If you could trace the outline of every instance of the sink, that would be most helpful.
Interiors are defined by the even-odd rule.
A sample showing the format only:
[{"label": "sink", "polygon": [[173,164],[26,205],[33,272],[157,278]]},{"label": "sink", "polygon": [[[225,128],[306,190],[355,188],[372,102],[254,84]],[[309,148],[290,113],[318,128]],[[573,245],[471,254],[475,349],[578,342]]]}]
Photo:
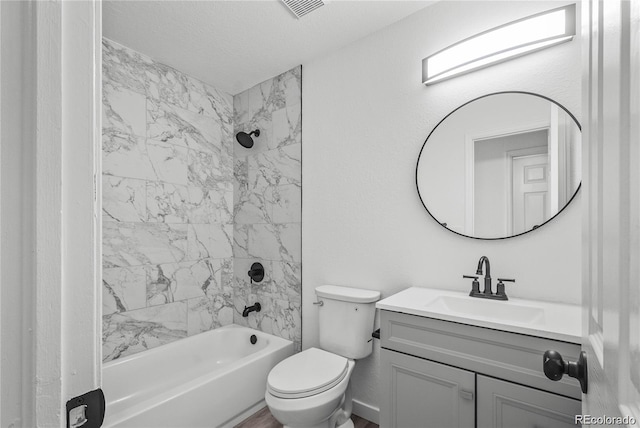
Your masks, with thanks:
[{"label": "sink", "polygon": [[467,292],[421,287],[410,287],[377,302],[376,307],[380,309],[489,328],[575,343],[580,343],[582,339],[581,306],[575,305],[509,297],[507,301],[494,300],[469,296]]},{"label": "sink", "polygon": [[426,309],[431,311],[453,313],[473,318],[488,319],[503,322],[529,324],[542,322],[544,319],[544,312],[541,308],[521,305],[506,301],[496,301],[473,297],[463,296],[452,296],[447,295],[437,297],[436,299],[426,304]]}]

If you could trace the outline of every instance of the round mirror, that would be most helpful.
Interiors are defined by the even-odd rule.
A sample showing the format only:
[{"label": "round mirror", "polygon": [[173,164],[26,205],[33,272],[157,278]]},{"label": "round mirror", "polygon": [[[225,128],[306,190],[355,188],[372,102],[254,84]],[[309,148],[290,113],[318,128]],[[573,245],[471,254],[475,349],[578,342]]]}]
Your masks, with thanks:
[{"label": "round mirror", "polygon": [[581,129],[575,117],[561,105],[545,97],[530,93],[518,92],[505,92],[487,95],[468,102],[447,115],[430,133],[421,150],[417,163],[416,180],[419,195],[425,208],[438,223],[457,234],[480,239],[502,239],[523,234],[541,226],[553,218],[571,202],[581,185]]}]

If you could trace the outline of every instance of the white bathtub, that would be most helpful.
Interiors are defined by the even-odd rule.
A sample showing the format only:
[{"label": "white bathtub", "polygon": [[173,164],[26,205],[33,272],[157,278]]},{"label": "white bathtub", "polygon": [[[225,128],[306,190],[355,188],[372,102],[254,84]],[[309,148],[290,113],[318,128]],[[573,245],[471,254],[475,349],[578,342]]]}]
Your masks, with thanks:
[{"label": "white bathtub", "polygon": [[[121,427],[150,428],[171,427],[180,428],[223,427],[239,421],[249,411],[264,400],[267,375],[277,363],[294,353],[293,342],[251,329],[235,325],[230,325],[110,362],[103,365],[103,389],[107,403],[104,427]],[[255,333],[258,342],[252,346],[249,338]]]}]

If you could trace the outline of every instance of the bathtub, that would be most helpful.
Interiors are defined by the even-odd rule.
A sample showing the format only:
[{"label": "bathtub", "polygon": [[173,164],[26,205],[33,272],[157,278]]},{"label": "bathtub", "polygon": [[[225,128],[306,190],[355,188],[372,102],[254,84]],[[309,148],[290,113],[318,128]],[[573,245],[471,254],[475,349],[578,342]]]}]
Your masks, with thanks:
[{"label": "bathtub", "polygon": [[[294,353],[293,342],[258,331],[236,325],[229,325],[104,364],[102,374],[103,389],[107,403],[104,427],[122,427],[149,428],[172,427],[178,428],[225,427],[238,422],[260,407],[264,399],[267,375],[277,363]],[[255,344],[250,343],[250,335],[258,336]]]}]

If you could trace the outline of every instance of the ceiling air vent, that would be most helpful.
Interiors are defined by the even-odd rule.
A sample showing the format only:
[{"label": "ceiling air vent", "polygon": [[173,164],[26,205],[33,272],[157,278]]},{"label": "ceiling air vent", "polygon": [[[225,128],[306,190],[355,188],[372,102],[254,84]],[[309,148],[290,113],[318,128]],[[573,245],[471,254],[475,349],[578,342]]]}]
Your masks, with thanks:
[{"label": "ceiling air vent", "polygon": [[322,6],[325,4],[322,0],[282,0],[285,5],[291,10],[298,19],[305,15]]}]

